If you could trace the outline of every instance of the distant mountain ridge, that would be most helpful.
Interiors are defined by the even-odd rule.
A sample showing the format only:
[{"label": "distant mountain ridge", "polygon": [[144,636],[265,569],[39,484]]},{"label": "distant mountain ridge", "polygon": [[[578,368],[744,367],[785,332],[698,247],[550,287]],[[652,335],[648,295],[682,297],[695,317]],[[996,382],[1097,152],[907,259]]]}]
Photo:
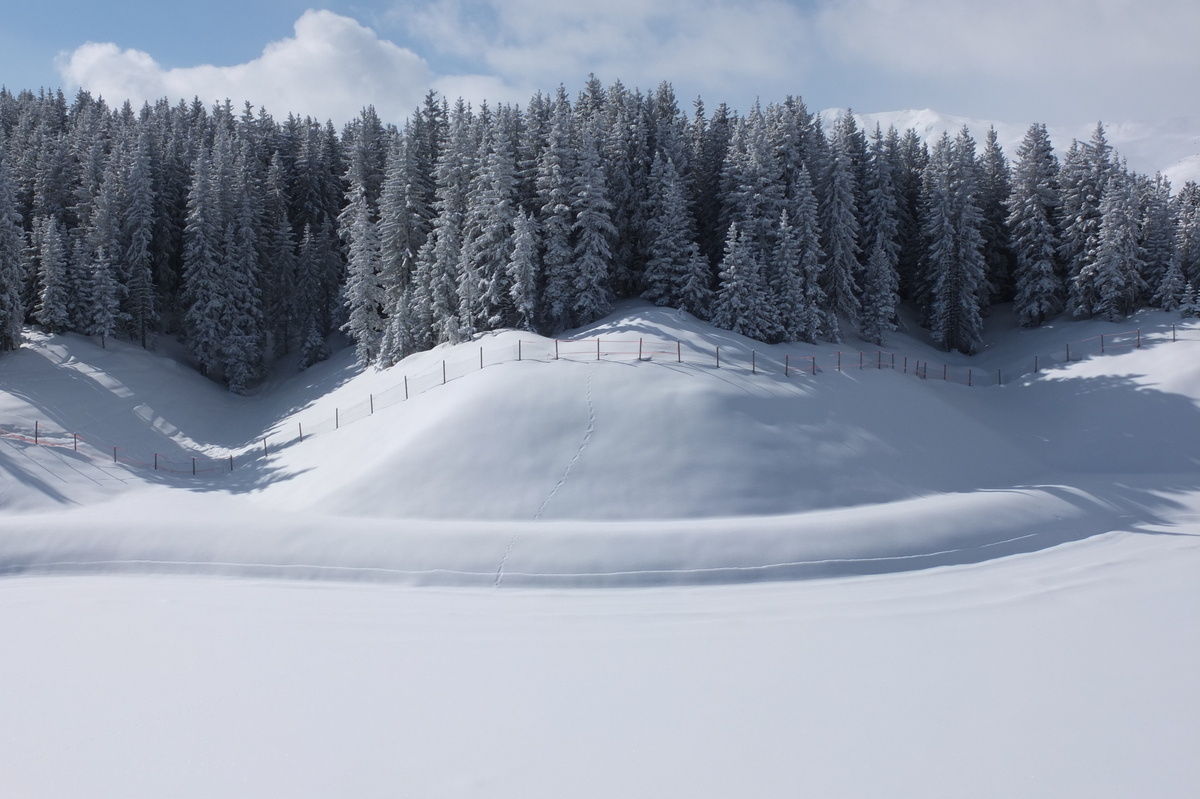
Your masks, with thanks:
[{"label": "distant mountain ridge", "polygon": [[[1175,116],[1152,122],[1126,122],[1103,120],[1109,142],[1132,169],[1145,174],[1163,173],[1177,190],[1187,181],[1200,181],[1200,117]],[[1012,160],[1031,122],[1014,123],[955,116],[930,109],[906,110],[853,114],[860,127],[870,132],[878,124],[886,130],[891,124],[901,131],[913,128],[926,140],[936,139],[944,130],[952,135],[965,125],[980,144],[990,127],[995,127],[1005,154]],[[1095,123],[1078,126],[1049,126],[1049,134],[1059,156],[1068,149],[1073,138],[1084,142],[1090,138]],[[819,112],[826,131],[846,109],[833,108]]]}]

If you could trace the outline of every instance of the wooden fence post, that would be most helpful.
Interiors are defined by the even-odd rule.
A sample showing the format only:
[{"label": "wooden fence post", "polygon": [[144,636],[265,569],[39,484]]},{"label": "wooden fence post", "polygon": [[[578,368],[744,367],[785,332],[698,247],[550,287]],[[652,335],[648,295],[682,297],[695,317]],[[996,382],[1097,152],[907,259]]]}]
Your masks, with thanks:
[{"label": "wooden fence post", "polygon": [[442,364],[443,386],[446,382],[446,360],[442,360]]},{"label": "wooden fence post", "polygon": [[192,456],[192,472],[193,476],[195,476],[197,472],[196,465],[196,458]]},{"label": "wooden fence post", "polygon": [[677,339],[677,363],[682,363],[681,352],[681,342]]},{"label": "wooden fence post", "polygon": [[409,398],[408,382],[407,375],[405,375],[404,380],[405,400],[407,401]]},{"label": "wooden fence post", "polygon": [[39,432],[40,434],[39,426],[39,422],[35,420],[35,445],[39,444]]},{"label": "wooden fence post", "polygon": [[304,438],[303,436],[302,423],[298,422],[299,438],[300,443],[303,443]]},{"label": "wooden fence post", "polygon": [[716,348],[716,368],[720,369],[719,347],[718,345]]},{"label": "wooden fence post", "polygon": [[154,470],[158,471],[158,454],[154,452]]},{"label": "wooden fence post", "polygon": [[756,355],[755,350],[752,349],[752,374],[756,374]]},{"label": "wooden fence post", "polygon": [[790,362],[790,355],[785,355],[785,377],[789,376]]}]

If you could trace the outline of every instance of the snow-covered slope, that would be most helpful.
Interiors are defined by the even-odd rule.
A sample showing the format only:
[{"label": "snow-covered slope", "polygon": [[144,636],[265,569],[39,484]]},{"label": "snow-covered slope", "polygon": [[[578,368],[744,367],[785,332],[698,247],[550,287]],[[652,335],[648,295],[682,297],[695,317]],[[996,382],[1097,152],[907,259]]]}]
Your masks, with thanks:
[{"label": "snow-covered slope", "polygon": [[[1167,118],[1151,123],[1104,120],[1107,139],[1121,157],[1125,158],[1132,169],[1150,175],[1161,171],[1177,189],[1188,181],[1200,181],[1200,118],[1179,116]],[[885,130],[892,124],[901,132],[913,128],[930,143],[947,131],[952,137],[965,125],[980,144],[990,127],[996,127],[999,142],[1008,157],[1012,160],[1032,121],[1017,123],[968,118],[945,114],[929,109],[854,114],[860,127],[872,132],[877,123]],[[1074,139],[1085,142],[1091,138],[1095,122],[1075,127],[1051,126],[1049,132],[1057,152],[1061,155]],[[820,114],[827,130],[845,110],[828,108]]]},{"label": "snow-covered slope", "polygon": [[[655,582],[861,573],[985,559],[1138,524],[1170,522],[1178,493],[1191,499],[1200,486],[1192,453],[1179,431],[1200,428],[1200,367],[1191,353],[1193,327],[1172,334],[1168,315],[1147,313],[1122,325],[1093,322],[1018,331],[1002,312],[991,321],[993,345],[974,359],[944,356],[915,335],[898,335],[886,353],[860,354],[854,344],[768,347],[664,309],[635,302],[560,344],[511,331],[413,356],[390,370],[358,370],[347,353],[252,397],[232,397],[172,359],[120,345],[104,351],[81,337],[40,338],[7,359],[0,414],[65,446],[45,447],[7,437],[0,452],[0,496],[10,513],[0,521],[0,559],[6,569],[88,568],[278,570],[441,581]],[[1099,334],[1108,336],[1105,357],[1062,365],[1068,338],[1076,339],[1074,359],[1099,348]]]},{"label": "snow-covered slope", "polygon": [[[0,796],[34,797],[382,796],[545,797],[1063,797],[1195,796],[1200,787],[1200,624],[1200,459],[1200,326],[1150,312],[1121,324],[1067,322],[1021,331],[999,309],[988,322],[988,349],[971,360],[937,353],[917,328],[895,336],[886,355],[856,352],[861,343],[766,348],[663,310],[635,304],[560,344],[508,332],[418,355],[388,371],[357,370],[345,353],[298,376],[277,378],[256,397],[234,397],[193,373],[173,352],[30,334],[27,349],[0,357],[0,621]],[[390,583],[457,583],[455,589]]]}]

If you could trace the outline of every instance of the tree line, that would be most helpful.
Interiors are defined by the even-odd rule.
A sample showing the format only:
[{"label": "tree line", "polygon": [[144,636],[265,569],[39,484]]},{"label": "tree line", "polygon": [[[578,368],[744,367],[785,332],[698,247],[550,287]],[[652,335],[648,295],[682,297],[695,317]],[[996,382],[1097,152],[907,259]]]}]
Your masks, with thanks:
[{"label": "tree line", "polygon": [[292,115],[280,123],[260,108],[167,101],[117,109],[81,90],[71,103],[61,93],[0,90],[0,350],[18,347],[23,324],[100,336],[172,333],[188,345],[200,371],[244,392],[275,358],[297,351],[301,367],[326,357],[328,335],[340,329],[353,340],[360,362],[387,366],[418,350],[506,326],[552,335],[599,318],[621,297],[644,297],[763,341],[839,341],[845,324],[876,344],[897,327],[899,302],[911,302],[939,345],[969,354],[980,348],[982,319],[992,304],[1011,301],[1022,324],[1033,327],[1061,313],[1117,319],[1146,304],[1195,315],[1200,281],[1200,187],[1190,182],[1175,194],[1165,179],[1132,173],[1107,142],[1102,124],[1087,142],[1074,141],[1059,159],[1043,124],[1031,126],[1011,163],[990,129],[981,147],[967,129],[925,143],[914,130],[862,130],[848,111],[828,127],[796,97],[738,114],[727,107],[681,109],[669,82],[648,93],[590,79],[579,96],[536,94],[526,106],[452,103],[432,92],[401,126],[384,123],[370,106],[344,127]]}]

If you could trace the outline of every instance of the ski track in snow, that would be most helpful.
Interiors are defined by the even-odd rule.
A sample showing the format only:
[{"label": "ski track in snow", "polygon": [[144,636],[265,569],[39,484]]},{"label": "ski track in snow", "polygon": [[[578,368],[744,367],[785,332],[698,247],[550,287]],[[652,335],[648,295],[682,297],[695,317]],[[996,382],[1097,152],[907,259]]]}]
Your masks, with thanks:
[{"label": "ski track in snow", "polygon": [[[534,522],[540,520],[547,506],[565,483],[574,465],[578,462],[591,439],[595,428],[595,411],[592,393],[592,382],[597,367],[593,366],[587,377],[585,393],[588,409],[588,422],[581,442],[576,452],[557,483],[546,496],[534,516]],[[516,541],[517,534],[514,534],[507,547],[496,572],[495,586],[500,587],[503,577],[504,567]]]}]

